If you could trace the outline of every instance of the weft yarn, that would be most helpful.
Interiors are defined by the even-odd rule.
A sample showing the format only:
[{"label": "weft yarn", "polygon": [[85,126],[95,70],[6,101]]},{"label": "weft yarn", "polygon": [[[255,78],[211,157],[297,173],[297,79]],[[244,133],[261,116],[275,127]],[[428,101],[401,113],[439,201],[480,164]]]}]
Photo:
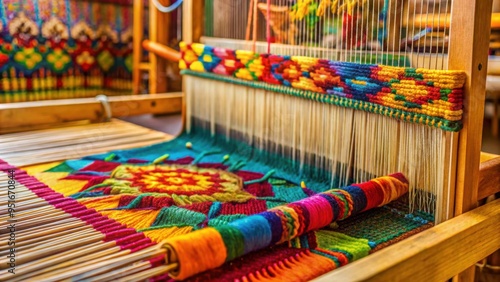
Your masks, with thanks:
[{"label": "weft yarn", "polygon": [[179,269],[171,275],[176,279],[181,280],[201,272],[218,267],[229,261],[254,251],[285,242],[311,231],[327,226],[332,223],[363,211],[382,206],[398,198],[408,191],[408,182],[402,174],[398,173],[378,178],[359,184],[355,184],[339,189],[332,189],[301,200],[273,208],[263,212],[230,222],[226,225],[215,227],[209,227],[184,235],[165,240],[166,247],[177,254]]}]

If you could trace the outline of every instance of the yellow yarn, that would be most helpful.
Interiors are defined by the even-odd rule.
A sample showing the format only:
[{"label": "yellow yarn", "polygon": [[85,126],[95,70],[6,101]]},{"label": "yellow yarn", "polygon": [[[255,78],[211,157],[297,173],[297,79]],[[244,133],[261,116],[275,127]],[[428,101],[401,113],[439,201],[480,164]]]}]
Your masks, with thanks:
[{"label": "yellow yarn", "polygon": [[120,200],[121,195],[111,195],[113,196],[109,196],[101,198],[84,198],[78,201],[83,204],[88,208],[93,209],[99,211],[108,209],[112,209],[118,207]]},{"label": "yellow yarn", "polygon": [[156,243],[158,243],[166,239],[185,234],[189,233],[193,230],[192,226],[186,226],[182,227],[174,227],[162,228],[146,230],[141,231],[149,238]]},{"label": "yellow yarn", "polygon": [[308,14],[309,10],[309,5],[311,4],[312,0],[298,0],[296,6],[297,4],[297,8],[294,15],[294,18],[301,20]]},{"label": "yellow yarn", "polygon": [[160,210],[104,210],[100,212],[101,214],[117,221],[125,225],[130,228],[139,229],[143,229],[151,226],[154,222]]},{"label": "yellow yarn", "polygon": [[292,238],[296,237],[298,233],[300,221],[298,215],[294,209],[286,206],[280,206],[270,209],[270,211],[277,210],[279,210],[287,214],[289,214],[292,219],[290,220],[286,223],[288,231],[289,232],[283,232],[283,236],[277,244],[279,244],[288,241]]},{"label": "yellow yarn", "polygon": [[199,43],[195,43],[191,44],[192,51],[193,50],[196,54],[197,56],[201,56],[202,52],[203,54],[204,49],[204,45]]},{"label": "yellow yarn", "polygon": [[324,0],[320,2],[317,11],[317,16],[319,17],[323,16],[328,6],[329,7],[331,4],[331,0]]},{"label": "yellow yarn", "polygon": [[54,162],[37,165],[22,167],[22,169],[26,171],[29,175],[33,175],[38,173],[43,172],[52,168],[60,164],[61,163],[59,160],[58,162]]},{"label": "yellow yarn", "polygon": [[44,183],[48,186],[55,191],[64,195],[64,196],[68,196],[81,191],[87,182],[86,180],[67,180],[62,178],[68,176],[69,172],[53,172],[51,173],[39,173],[34,175],[38,180]]},{"label": "yellow yarn", "polygon": [[190,66],[190,70],[201,72],[205,72],[205,70],[203,64],[199,61],[195,61],[197,62],[193,62]]},{"label": "yellow yarn", "polygon": [[[345,11],[350,15],[354,14],[354,9],[359,5],[361,6],[365,4],[367,0],[346,0],[342,1],[342,4],[338,3],[341,1],[337,0],[327,0],[323,0],[319,3],[317,11],[317,16],[323,16],[327,8],[327,7],[331,7],[331,12],[334,14],[340,13]],[[297,12],[293,15],[298,17]],[[299,11],[302,12],[304,11]]]}]

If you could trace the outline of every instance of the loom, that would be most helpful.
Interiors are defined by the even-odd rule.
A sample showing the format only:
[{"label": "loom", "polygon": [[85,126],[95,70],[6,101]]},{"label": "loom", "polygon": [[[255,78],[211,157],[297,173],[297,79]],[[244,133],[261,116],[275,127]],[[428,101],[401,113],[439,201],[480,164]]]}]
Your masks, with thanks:
[{"label": "loom", "polygon": [[101,94],[112,96],[121,95],[131,92],[132,64],[132,9],[126,1],[104,1],[100,2],[90,1],[13,1],[5,0],[0,3],[0,34],[2,47],[0,51],[0,74],[2,78],[0,102],[5,103],[71,98],[92,97]]},{"label": "loom", "polygon": [[[411,31],[422,29],[422,24],[412,24],[409,19],[403,34],[403,17],[413,18],[415,8],[392,4],[388,6],[378,2],[361,4],[354,1],[349,11],[350,1],[329,5],[328,1],[320,2],[318,10],[312,10],[315,6],[306,1],[275,3],[269,5],[269,16],[264,3],[257,5],[264,16],[275,22],[280,22],[279,27],[286,29],[289,35],[275,38],[280,42],[268,45],[257,42],[241,41],[244,19],[235,20],[233,26],[216,12],[235,14],[245,7],[251,13],[248,3],[233,4],[215,1],[213,14],[213,36],[200,38],[206,45],[193,45],[181,46],[184,56],[180,66],[185,68],[187,89],[187,114],[206,121],[212,133],[223,132],[231,138],[241,135],[246,141],[259,148],[278,152],[297,160],[298,167],[310,163],[332,173],[331,183],[344,185],[353,180],[361,181],[393,171],[403,171],[410,179],[412,204],[415,208],[435,213],[438,223],[449,217],[451,190],[443,175],[452,170],[451,159],[446,160],[447,143],[452,142],[452,132],[458,130],[455,118],[459,118],[461,105],[453,103],[455,97],[459,97],[464,77],[460,74],[435,72],[451,83],[438,91],[450,91],[448,109],[430,108],[442,102],[422,102],[430,93],[417,97],[411,91],[422,91],[426,86],[411,88],[416,85],[412,77],[420,76],[423,80],[421,85],[440,82],[427,80],[433,75],[418,71],[414,74],[410,68],[448,69],[445,63],[447,49],[441,48],[440,53],[428,54],[406,49],[402,52],[399,43],[410,37]],[[349,107],[366,111],[357,111],[324,105],[290,97],[285,94],[341,106],[352,103]],[[379,70],[383,76],[378,82],[372,79],[378,74],[373,63],[403,67],[399,69],[388,68]],[[333,25],[338,34],[326,34],[321,30],[325,22],[337,20]],[[381,90],[383,82],[401,78],[405,81],[386,90]],[[381,32],[379,18],[370,18],[383,9],[390,21],[384,21]],[[405,122],[398,122],[391,118],[381,118],[377,113],[430,126],[420,126]],[[338,36],[334,45],[342,48],[329,48],[323,37]],[[212,100],[219,101],[228,112],[206,106]],[[267,48],[275,57],[259,57],[243,50],[265,53]],[[381,93],[380,97],[368,97],[374,91],[397,93],[392,98]],[[314,92],[326,93],[331,100],[325,101]],[[191,62],[192,52],[201,57],[200,62]],[[341,13],[327,13],[320,17],[320,8]],[[232,57],[236,57],[236,63],[247,67],[230,66]],[[420,114],[445,112],[449,113],[447,122],[442,114]],[[381,39],[370,38],[375,29]],[[246,118],[253,110],[257,119]],[[306,15],[294,15],[301,10],[308,11]],[[215,47],[237,49],[236,53]],[[401,17],[396,27],[395,13]],[[319,62],[314,57],[332,61]],[[188,121],[186,125],[188,132],[192,124]],[[286,109],[276,114],[274,109]],[[261,29],[265,27],[265,22],[260,21]],[[224,75],[240,79],[223,78]],[[286,95],[271,95],[271,93],[281,93]],[[254,29],[258,29],[258,24],[253,23]],[[435,149],[432,153],[424,148]],[[290,25],[301,26],[288,29]],[[300,72],[309,72],[304,77]],[[366,102],[375,102],[376,106]],[[357,37],[356,42],[350,37]]]},{"label": "loom", "polygon": [[[195,0],[183,2],[183,40],[180,55],[154,42],[143,42],[147,49],[171,60],[178,60],[184,78],[185,132],[171,141],[137,149],[127,148],[148,145],[165,137],[111,120],[112,135],[121,136],[133,130],[143,137],[128,144],[116,143],[82,154],[71,155],[70,149],[56,156],[37,148],[33,153],[39,160],[25,159],[32,152],[28,144],[18,148],[7,139],[0,166],[4,182],[15,176],[24,198],[18,209],[20,248],[31,252],[18,258],[19,276],[0,275],[0,280],[19,281],[62,280],[69,279],[94,281],[191,279],[196,280],[281,280],[300,281],[314,279],[349,281],[397,279],[444,280],[463,271],[459,279],[471,280],[471,265],[500,247],[498,235],[499,201],[473,210],[477,201],[498,191],[498,185],[486,183],[498,177],[498,159],[479,170],[480,138],[486,59],[486,36],[489,1],[284,1],[248,1],[204,0],[204,23],[195,17],[203,3]],[[82,135],[62,129],[50,132],[70,132],[68,139],[52,141],[75,145]],[[464,241],[480,249],[476,254],[452,246]],[[196,180],[184,183],[183,192],[172,192],[178,179]],[[492,238],[473,241],[469,236],[480,231]],[[453,256],[458,262],[452,266],[445,262]],[[45,135],[42,131],[31,133],[34,139]],[[388,238],[378,238],[376,232],[387,233]],[[14,132],[11,140],[27,135]],[[58,247],[49,247],[52,239],[58,241]],[[54,111],[55,103],[44,107]],[[37,111],[37,104],[26,110]]]}]

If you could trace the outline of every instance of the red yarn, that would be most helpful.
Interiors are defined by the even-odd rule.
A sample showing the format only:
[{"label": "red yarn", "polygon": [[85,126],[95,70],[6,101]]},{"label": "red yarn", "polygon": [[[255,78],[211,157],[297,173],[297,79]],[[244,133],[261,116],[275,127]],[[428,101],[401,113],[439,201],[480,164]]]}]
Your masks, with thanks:
[{"label": "red yarn", "polygon": [[250,215],[262,212],[267,210],[266,200],[262,200],[252,199],[244,203],[222,203],[220,214],[223,215],[228,215],[241,214]]},{"label": "red yarn", "polygon": [[104,172],[108,172],[112,171],[117,167],[121,165],[121,163],[110,162],[97,160],[80,170],[81,171],[87,171]]}]

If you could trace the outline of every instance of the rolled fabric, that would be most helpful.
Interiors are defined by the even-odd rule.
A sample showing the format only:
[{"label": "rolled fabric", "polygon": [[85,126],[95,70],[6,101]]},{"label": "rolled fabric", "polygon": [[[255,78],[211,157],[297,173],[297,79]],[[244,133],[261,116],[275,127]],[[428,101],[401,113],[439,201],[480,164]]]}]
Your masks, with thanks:
[{"label": "rolled fabric", "polygon": [[357,213],[382,206],[398,198],[408,192],[408,181],[400,172],[392,175],[376,178],[364,183],[350,185],[341,189],[332,189],[295,202],[273,208],[263,212],[230,222],[226,225],[215,227],[209,227],[184,235],[165,240],[165,247],[176,254],[179,268],[169,274],[175,279],[182,280],[204,271],[222,266],[226,262],[254,251],[262,249],[291,240],[308,232],[325,227],[338,220],[342,220]]}]

